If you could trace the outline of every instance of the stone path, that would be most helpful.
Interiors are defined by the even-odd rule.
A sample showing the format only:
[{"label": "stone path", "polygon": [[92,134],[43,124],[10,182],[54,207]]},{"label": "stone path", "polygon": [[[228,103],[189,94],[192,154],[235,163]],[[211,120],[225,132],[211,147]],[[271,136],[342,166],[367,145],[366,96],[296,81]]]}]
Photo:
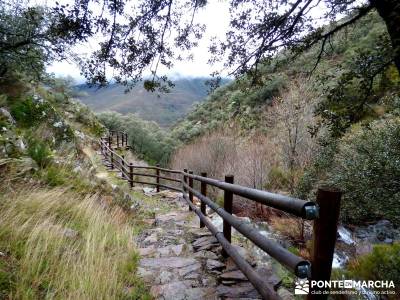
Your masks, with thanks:
[{"label": "stone path", "polygon": [[[151,229],[144,231],[137,239],[141,256],[138,270],[139,274],[151,288],[150,290],[155,299],[175,300],[186,299],[261,299],[258,293],[230,258],[224,259],[221,254],[221,247],[217,241],[207,229],[200,229],[198,218],[193,212],[189,212],[184,200],[178,197],[179,193],[165,192],[170,196],[165,198],[174,209],[168,213],[156,215]],[[281,282],[269,268],[256,268],[264,278],[269,278],[270,283],[278,288]],[[237,246],[242,255],[251,263],[252,259],[245,249]]]},{"label": "stone path", "polygon": [[[145,219],[144,223],[151,224],[151,228],[146,229],[135,238],[141,258],[139,262],[138,273],[149,287],[154,299],[172,300],[219,299],[239,299],[248,300],[262,298],[244,275],[237,267],[231,258],[224,258],[221,254],[222,249],[216,239],[206,228],[200,229],[198,217],[194,212],[190,212],[180,193],[165,191],[158,193],[149,188],[135,187],[135,190],[141,189],[147,197],[162,197],[169,207],[168,212],[158,213],[151,219]],[[239,252],[255,269],[263,277],[277,290],[279,295],[285,300],[294,299],[292,294],[285,289],[281,287],[281,281],[274,273],[270,265],[263,263],[259,266],[255,264],[256,259],[244,248],[235,246]],[[95,175],[108,179],[107,172],[102,172]],[[108,163],[103,159],[102,163],[107,167]],[[141,203],[142,209],[146,207]]]}]

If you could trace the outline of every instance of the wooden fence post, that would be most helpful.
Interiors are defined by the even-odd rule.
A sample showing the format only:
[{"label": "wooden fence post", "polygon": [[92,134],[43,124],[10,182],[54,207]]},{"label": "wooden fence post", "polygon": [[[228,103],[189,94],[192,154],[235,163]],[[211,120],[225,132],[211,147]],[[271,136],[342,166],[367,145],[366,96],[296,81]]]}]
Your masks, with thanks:
[{"label": "wooden fence post", "polygon": [[125,156],[123,155],[120,156],[122,157],[121,164],[121,168],[122,178],[125,179],[125,173],[124,175],[125,165]]},{"label": "wooden fence post", "polygon": [[[320,188],[317,192],[316,202],[319,207],[319,217],[314,220],[313,233],[313,246],[311,255],[312,269],[311,279],[316,280],[329,281],[330,279],[335,246],[337,235],[337,230],[340,210],[341,192],[335,189],[329,188]],[[322,294],[309,294],[308,299],[327,299],[329,294],[328,293],[324,294],[324,290],[320,290]]]},{"label": "wooden fence post", "polygon": [[130,187],[133,188],[133,165],[131,162],[129,165],[129,173]]},{"label": "wooden fence post", "polygon": [[129,134],[125,133],[125,147],[128,147],[128,135]]},{"label": "wooden fence post", "polygon": [[[232,214],[233,200],[233,193],[228,191],[224,191],[224,210],[230,214]],[[231,243],[231,225],[229,225],[229,223],[224,220],[223,221],[223,233],[225,238]],[[233,184],[234,182],[234,176],[232,175],[226,175],[225,178],[225,182]],[[223,250],[222,253],[223,256],[226,257],[229,255]]]},{"label": "wooden fence post", "polygon": [[159,179],[160,174],[160,170],[158,168],[161,166],[158,164],[155,166],[157,167],[156,172],[156,185],[157,183],[156,188],[157,193],[160,192],[160,177]]},{"label": "wooden fence post", "polygon": [[[201,182],[201,194],[205,196],[207,196],[207,184],[205,182]],[[207,215],[206,210],[206,205],[202,200],[201,203],[201,211],[205,216]],[[200,219],[200,228],[206,227],[205,226],[205,225]],[[207,177],[207,173],[206,172],[202,172],[201,175],[203,177]]]},{"label": "wooden fence post", "polygon": [[[193,178],[189,177],[189,187],[193,189]],[[189,193],[189,198],[190,202],[194,203],[192,202],[194,202],[193,199],[193,194],[190,190]],[[193,174],[193,171],[189,171],[189,174]],[[189,207],[190,212],[192,210],[190,206]]]},{"label": "wooden fence post", "polygon": [[117,149],[119,149],[119,136],[120,136],[118,131],[117,134]]},{"label": "wooden fence post", "polygon": [[111,168],[113,171],[114,167],[113,157],[113,153],[112,149],[110,153],[110,158]]},{"label": "wooden fence post", "polygon": [[112,147],[112,138],[110,135],[108,138],[108,145],[111,151]]},{"label": "wooden fence post", "polygon": [[[188,183],[187,180],[187,176],[185,174],[187,173],[187,169],[183,169],[184,174],[183,177],[183,181],[186,185]],[[186,193],[187,189],[183,186],[182,191],[183,189],[183,193]]]}]

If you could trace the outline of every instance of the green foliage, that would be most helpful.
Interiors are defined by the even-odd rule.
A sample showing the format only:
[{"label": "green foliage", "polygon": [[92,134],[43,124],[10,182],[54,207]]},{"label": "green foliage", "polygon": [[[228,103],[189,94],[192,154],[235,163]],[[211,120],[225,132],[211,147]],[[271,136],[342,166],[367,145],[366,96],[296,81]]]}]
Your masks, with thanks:
[{"label": "green foliage", "polygon": [[300,251],[297,247],[293,246],[289,246],[288,249],[288,251],[296,255],[296,256],[300,256]]},{"label": "green foliage", "polygon": [[327,86],[327,97],[319,105],[317,112],[329,126],[334,136],[340,136],[347,128],[353,124],[369,117],[376,117],[375,111],[372,108],[380,99],[386,93],[399,90],[398,79],[400,75],[391,73],[394,78],[389,76],[388,70],[392,67],[392,58],[390,41],[386,33],[382,32],[380,36],[374,36],[374,46],[366,47],[358,46],[354,51],[341,65],[339,75],[328,74],[321,79],[322,84]]},{"label": "green foliage", "polygon": [[[44,9],[39,7],[28,9],[21,4],[13,3],[14,5],[2,1],[0,4],[0,35],[2,40],[7,41],[1,44],[0,51],[0,73],[3,74],[12,71],[16,71],[25,72],[36,77],[42,76],[44,71],[44,65],[45,55],[40,47],[34,45],[33,41],[24,38],[30,36],[35,31],[39,31],[44,24],[43,15],[45,13]],[[19,49],[19,45],[23,44]]]},{"label": "green foliage", "polygon": [[74,134],[71,128],[64,120],[60,112],[56,110],[55,106],[52,105],[50,101],[54,99],[49,95],[45,96],[50,99],[45,99],[41,96],[37,94],[32,95],[22,96],[22,99],[15,99],[11,103],[11,113],[17,122],[18,126],[32,130],[41,127],[38,125],[46,123],[46,127],[52,131],[56,142],[73,140]]},{"label": "green foliage", "polygon": [[326,180],[327,174],[331,167],[333,163],[335,154],[337,150],[338,141],[330,137],[322,137],[319,142],[321,147],[319,152],[318,152],[311,165],[307,168],[299,182],[296,188],[295,192],[297,196],[302,199],[312,199],[319,183]]},{"label": "green foliage", "polygon": [[78,122],[84,125],[88,128],[89,132],[93,134],[98,137],[99,137],[104,133],[105,129],[102,125],[98,120],[94,114],[87,106],[81,105],[75,113],[76,119]]},{"label": "green foliage", "polygon": [[309,72],[315,68],[316,59],[320,50],[320,45],[315,46],[295,58],[285,51],[260,66],[258,77],[254,79],[245,75],[228,84],[216,90],[207,98],[205,102],[199,105],[181,122],[174,127],[172,132],[173,136],[184,142],[188,142],[218,127],[230,126],[234,123],[239,125],[240,133],[246,134],[255,130],[261,130],[268,131],[268,123],[275,121],[266,119],[264,113],[273,98],[281,93],[292,78],[300,77],[308,78],[308,84],[315,93],[321,95],[317,111],[318,117],[322,117],[321,123],[329,126],[334,136],[339,137],[352,124],[361,121],[368,121],[379,116],[374,109],[382,97],[389,93],[398,93],[399,77],[397,70],[391,62],[392,56],[390,42],[385,25],[377,13],[371,13],[358,21],[349,31],[340,32],[332,38],[322,54],[321,61],[312,74]]},{"label": "green foliage", "polygon": [[60,166],[51,165],[44,169],[40,170],[39,173],[39,177],[43,178],[46,183],[50,186],[53,187],[57,186],[61,186],[66,183],[68,176]]},{"label": "green foliage", "polygon": [[217,128],[228,125],[235,121],[239,123],[242,130],[248,131],[259,128],[262,122],[263,106],[271,104],[272,100],[286,84],[288,78],[283,74],[277,73],[275,74],[267,74],[261,78],[262,82],[260,85],[253,86],[250,78],[244,77],[239,79],[219,88],[209,95],[204,103],[197,105],[193,111],[188,114],[186,118],[172,129],[172,136],[180,141],[187,142],[208,132]]},{"label": "green foliage", "polygon": [[345,222],[356,223],[384,218],[400,226],[400,183],[398,179],[400,175],[400,118],[391,118],[373,122],[370,126],[354,130],[342,139],[331,169],[328,173],[327,181],[343,190],[344,196],[342,203],[341,217]]},{"label": "green foliage", "polygon": [[343,191],[343,197],[341,209],[341,220],[346,223],[358,224],[385,218],[398,225],[400,224],[399,212],[400,208],[400,186],[397,179],[400,175],[400,121],[398,117],[390,117],[385,119],[375,121],[368,125],[353,125],[353,129],[341,139],[337,140],[330,138],[321,141],[322,145],[321,151],[314,160],[313,165],[308,168],[297,188],[297,197],[313,199],[316,187],[327,184],[335,186]]},{"label": "green foliage", "polygon": [[39,167],[44,168],[50,164],[52,160],[52,154],[53,154],[49,146],[46,142],[34,139],[31,139],[28,143],[28,153],[31,158],[37,163]]},{"label": "green foliage", "polygon": [[11,268],[6,261],[6,258],[1,258],[0,259],[0,298],[2,299],[6,299],[8,294],[9,294],[12,289],[15,279],[11,270]]},{"label": "green foliage", "polygon": [[268,175],[268,182],[267,189],[272,190],[282,190],[288,187],[289,183],[289,175],[285,171],[278,167],[272,167]]},{"label": "green foliage", "polygon": [[44,102],[40,102],[38,98],[34,99],[34,96],[29,96],[25,99],[15,99],[11,107],[11,113],[12,115],[18,123],[20,125],[24,127],[31,127],[41,122],[47,118],[47,114],[49,110],[49,105]]},{"label": "green foliage", "polygon": [[190,111],[196,103],[204,100],[207,95],[205,82],[206,78],[182,78],[174,80],[174,86],[170,92],[161,94],[158,92],[148,92],[143,86],[143,82],[139,82],[128,92],[125,91],[125,87],[117,84],[111,84],[100,89],[96,87],[89,87],[86,85],[79,85],[75,87],[75,92],[80,94],[78,98],[96,112],[103,112],[109,110],[116,111],[123,114],[132,113],[136,114],[141,118],[145,120],[157,122],[161,127],[170,127],[178,120],[184,117],[186,113]]},{"label": "green foliage", "polygon": [[[400,243],[395,243],[391,245],[375,245],[372,252],[361,257],[360,257],[348,267],[350,278],[358,278],[366,280],[385,280],[392,281],[396,284],[400,282]],[[399,288],[397,285],[397,292],[399,292]]]},{"label": "green foliage", "polygon": [[31,80],[41,80],[45,78],[45,65],[56,59],[65,59],[64,53],[76,42],[80,40],[84,40],[87,35],[83,33],[79,22],[76,18],[73,20],[66,20],[65,10],[65,5],[60,11],[58,2],[55,9],[45,5],[34,4],[28,1],[0,1],[0,39],[2,42],[0,45],[0,82],[7,79],[11,74],[22,74]]},{"label": "green foliage", "polygon": [[110,130],[116,130],[128,132],[128,142],[132,147],[134,152],[142,158],[146,160],[151,164],[158,163],[162,165],[167,165],[176,145],[174,140],[154,122],[145,121],[134,115],[130,114],[123,116],[120,114],[113,112],[99,114],[100,121]]}]

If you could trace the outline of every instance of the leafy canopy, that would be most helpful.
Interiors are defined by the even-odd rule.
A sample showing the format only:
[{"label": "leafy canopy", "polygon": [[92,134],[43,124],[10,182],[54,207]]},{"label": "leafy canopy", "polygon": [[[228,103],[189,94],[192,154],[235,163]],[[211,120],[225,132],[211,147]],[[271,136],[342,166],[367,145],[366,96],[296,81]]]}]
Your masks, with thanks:
[{"label": "leafy canopy", "polygon": [[[15,61],[27,53],[35,57],[41,56],[46,59],[63,58],[70,46],[78,42],[86,42],[91,36],[100,39],[99,47],[89,57],[80,61],[82,71],[90,83],[104,85],[108,82],[107,70],[113,68],[113,78],[119,83],[128,84],[137,83],[149,69],[153,77],[145,82],[146,88],[150,90],[169,88],[170,83],[165,76],[158,74],[160,67],[172,68],[175,61],[191,58],[190,51],[202,37],[205,27],[197,17],[197,12],[207,5],[209,1],[203,0],[76,0],[69,5],[57,3],[51,8],[28,7],[15,1],[1,2],[1,35],[0,52],[3,59],[8,59],[8,54],[14,57],[11,61]],[[368,1],[344,0],[231,0],[229,4],[231,16],[230,27],[224,41],[216,41],[210,45],[211,63],[225,58],[225,66],[234,75],[249,73],[257,75],[259,65],[284,50],[288,50],[291,55],[296,55],[319,43],[320,49],[315,58],[316,62],[320,60],[333,35],[367,15],[369,11],[376,10],[386,23],[392,45],[391,58],[399,68],[400,34],[397,30],[400,10],[396,0]],[[342,22],[331,22],[342,16],[347,16]],[[321,25],[331,23],[328,27]]]}]

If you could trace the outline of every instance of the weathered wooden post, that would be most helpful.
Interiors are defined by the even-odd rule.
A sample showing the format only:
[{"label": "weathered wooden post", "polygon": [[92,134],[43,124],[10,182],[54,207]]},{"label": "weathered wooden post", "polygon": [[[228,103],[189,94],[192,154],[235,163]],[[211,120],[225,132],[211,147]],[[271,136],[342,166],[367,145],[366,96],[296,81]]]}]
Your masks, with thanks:
[{"label": "weathered wooden post", "polygon": [[112,148],[112,138],[110,135],[108,138],[108,144],[110,151]]},{"label": "weathered wooden post", "polygon": [[130,187],[133,188],[133,165],[131,162],[129,165],[129,173]]},{"label": "weathered wooden post", "polygon": [[[329,281],[330,279],[335,246],[337,235],[337,231],[340,209],[341,195],[343,194],[338,190],[326,187],[318,189],[316,201],[319,207],[319,217],[314,220],[313,233],[313,246],[311,255],[312,269],[311,279],[320,281]],[[314,299],[327,299],[329,294],[324,294],[324,289],[316,289],[322,293],[320,294],[312,294],[310,289],[309,300]]]},{"label": "weathered wooden post", "polygon": [[160,180],[159,175],[160,177],[160,172],[159,168],[160,166],[158,163],[156,166],[156,185],[157,183],[156,187],[156,191],[159,192],[160,192]]},{"label": "weathered wooden post", "polygon": [[[205,182],[201,182],[201,194],[205,196],[207,196],[207,184]],[[201,211],[205,216],[207,215],[206,210],[206,205],[202,200],[201,203]],[[205,226],[205,225],[200,219],[200,228],[206,227]],[[203,177],[207,177],[207,173],[206,172],[202,172],[201,175]]]},{"label": "weathered wooden post", "polygon": [[114,167],[113,154],[113,151],[110,151],[110,158],[111,168],[113,171]]},{"label": "weathered wooden post", "polygon": [[125,147],[128,147],[128,135],[129,134],[125,133]]},{"label": "weathered wooden post", "polygon": [[121,168],[122,178],[125,179],[125,173],[124,175],[125,165],[125,156],[123,155],[120,156],[122,157],[121,164]]},{"label": "weathered wooden post", "polygon": [[[185,184],[189,183],[187,181],[187,177],[186,175],[187,171],[186,167],[184,170],[183,168],[183,174],[184,172],[183,177],[183,183]],[[184,185],[182,189],[184,194],[185,192],[186,194],[187,190],[185,186]]]},{"label": "weathered wooden post", "polygon": [[[193,200],[193,191],[192,193],[189,189],[189,199],[191,203],[195,202]],[[193,189],[193,178],[189,177],[189,187]],[[189,174],[193,174],[193,171],[189,171]],[[189,208],[190,212],[192,210],[190,206]]]},{"label": "weathered wooden post", "polygon": [[117,132],[117,149],[119,149],[119,136],[120,138],[119,132]]},{"label": "weathered wooden post", "polygon": [[[229,191],[224,191],[224,210],[230,214],[232,214],[233,200],[233,193]],[[223,233],[225,238],[231,243],[231,225],[229,225],[229,223],[224,220],[223,223]],[[234,182],[234,176],[232,175],[226,175],[225,178],[225,182],[228,183],[233,184]],[[226,257],[229,255],[223,250],[222,253],[223,256]]]}]

